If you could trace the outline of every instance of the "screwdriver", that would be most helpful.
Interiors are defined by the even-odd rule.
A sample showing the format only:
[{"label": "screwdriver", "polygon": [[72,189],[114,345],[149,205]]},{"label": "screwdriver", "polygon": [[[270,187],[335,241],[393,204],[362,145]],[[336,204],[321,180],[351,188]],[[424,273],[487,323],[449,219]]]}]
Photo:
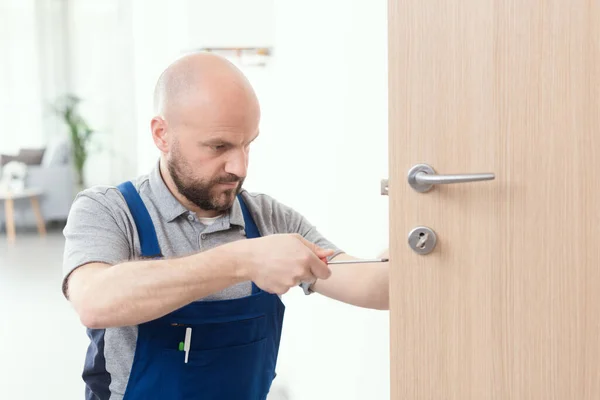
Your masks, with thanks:
[{"label": "screwdriver", "polygon": [[369,259],[353,260],[349,260],[331,261],[327,263],[328,265],[349,264],[371,263],[388,262],[390,258],[382,258],[378,259]]}]

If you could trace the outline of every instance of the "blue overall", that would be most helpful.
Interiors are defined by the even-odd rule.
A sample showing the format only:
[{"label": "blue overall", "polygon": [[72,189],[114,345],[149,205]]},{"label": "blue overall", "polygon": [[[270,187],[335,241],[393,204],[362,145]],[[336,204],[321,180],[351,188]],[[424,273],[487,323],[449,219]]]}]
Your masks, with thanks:
[{"label": "blue overall", "polygon": [[[194,302],[158,319],[139,325],[136,350],[124,400],[146,400],[151,399],[188,400],[265,400],[274,378],[285,307],[278,296],[262,291],[252,282],[252,294],[244,298],[215,301],[200,301]],[[129,181],[118,186],[122,193],[134,218],[140,240],[142,257],[151,258],[162,257],[155,230],[149,214],[134,186]],[[238,195],[243,214],[247,239],[261,236],[242,198]],[[184,362],[185,352],[179,350],[179,343],[184,341],[187,326],[193,328],[188,363]]]}]

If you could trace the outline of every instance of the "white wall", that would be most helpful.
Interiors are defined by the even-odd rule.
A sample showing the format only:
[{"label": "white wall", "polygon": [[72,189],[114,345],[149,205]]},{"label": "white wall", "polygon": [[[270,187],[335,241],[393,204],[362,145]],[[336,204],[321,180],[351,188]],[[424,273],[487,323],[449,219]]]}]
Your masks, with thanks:
[{"label": "white wall", "polygon": [[4,0],[0,0],[0,80],[0,120],[2,124],[0,132],[0,153],[17,153],[20,147],[39,147],[44,139],[43,121],[44,117],[42,99],[42,88],[38,71],[41,57],[38,51],[39,47],[38,35],[36,28],[36,5],[34,0],[24,0],[17,2]]},{"label": "white wall", "polygon": [[[134,7],[138,114],[138,172],[147,172],[158,156],[149,134],[152,89],[159,73],[174,58],[186,50],[201,46],[256,45],[274,46],[274,56],[266,68],[244,68],[256,88],[262,107],[261,136],[252,149],[249,175],[246,186],[249,190],[265,192],[303,213],[326,236],[349,253],[361,257],[372,257],[388,246],[388,199],[379,195],[379,181],[387,176],[387,2],[360,0],[297,1],[281,0],[253,2],[253,8],[245,0],[174,2],[167,8],[160,2],[138,4]],[[286,389],[290,399],[389,399],[389,329],[387,312],[359,309],[318,296],[305,297],[299,289],[284,296],[287,312],[276,387]]]},{"label": "white wall", "polygon": [[[361,257],[372,257],[388,245],[388,216],[387,199],[379,194],[379,180],[387,176],[387,14],[385,1],[330,1],[306,0],[300,2],[276,1],[276,24],[275,59],[273,65],[274,92],[264,112],[272,118],[267,134],[257,144],[252,161],[253,179],[248,179],[248,185],[271,194],[305,214],[325,235],[349,253]],[[388,313],[355,308],[318,296],[306,297],[297,291],[286,296],[285,301],[289,311],[282,346],[281,373],[289,383],[293,399],[389,399],[389,336]]]},{"label": "white wall", "polygon": [[86,181],[87,185],[104,184],[116,184],[137,172],[137,154],[136,113],[134,92],[136,81],[133,68],[133,39],[131,2],[127,0],[78,0],[69,2],[67,25],[68,32],[69,86],[70,92],[82,98],[81,112],[95,131],[94,149],[86,166]]}]

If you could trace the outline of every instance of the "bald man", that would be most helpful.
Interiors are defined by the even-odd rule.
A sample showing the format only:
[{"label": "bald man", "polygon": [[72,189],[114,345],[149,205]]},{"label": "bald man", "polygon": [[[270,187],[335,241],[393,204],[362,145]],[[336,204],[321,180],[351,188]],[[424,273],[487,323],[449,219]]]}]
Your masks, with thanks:
[{"label": "bald man", "polygon": [[266,195],[241,189],[247,170],[250,145],[259,134],[260,107],[252,87],[242,73],[228,61],[215,55],[200,53],[182,57],[169,66],[159,78],[155,92],[156,115],[151,122],[152,137],[161,154],[153,171],[117,186],[96,186],[77,194],[64,231],[65,238],[63,291],[87,328],[90,343],[83,372],[87,399],[116,400],[178,399],[265,400],[274,378],[284,313],[280,295],[300,285],[307,295],[314,292],[357,306],[376,309],[388,309],[388,273],[386,263],[328,266],[327,261],[353,259],[323,237],[300,213]]}]

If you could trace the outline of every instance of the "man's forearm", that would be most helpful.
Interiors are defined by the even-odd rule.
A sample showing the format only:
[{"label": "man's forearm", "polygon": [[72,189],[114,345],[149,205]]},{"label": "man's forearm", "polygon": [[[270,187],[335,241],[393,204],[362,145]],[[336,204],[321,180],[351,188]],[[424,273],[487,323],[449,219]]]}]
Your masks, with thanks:
[{"label": "man's forearm", "polygon": [[[363,264],[354,264],[332,265],[330,266],[332,273],[330,278],[325,281],[317,280],[313,287],[316,292],[339,301],[353,305],[366,308],[384,310],[389,310],[389,263],[367,263]],[[352,260],[357,258],[345,254],[341,254],[334,259],[337,260]],[[387,258],[387,251],[379,256]]]},{"label": "man's forearm", "polygon": [[78,289],[69,292],[69,296],[79,314],[84,325],[93,328],[103,328],[119,326],[135,325],[158,318],[194,301],[246,280],[245,271],[240,270],[237,260],[225,245],[205,252],[186,257],[174,259],[137,261],[110,266],[103,264],[88,265],[80,267],[81,271],[76,270],[70,278],[79,280],[78,285],[69,285]]}]

